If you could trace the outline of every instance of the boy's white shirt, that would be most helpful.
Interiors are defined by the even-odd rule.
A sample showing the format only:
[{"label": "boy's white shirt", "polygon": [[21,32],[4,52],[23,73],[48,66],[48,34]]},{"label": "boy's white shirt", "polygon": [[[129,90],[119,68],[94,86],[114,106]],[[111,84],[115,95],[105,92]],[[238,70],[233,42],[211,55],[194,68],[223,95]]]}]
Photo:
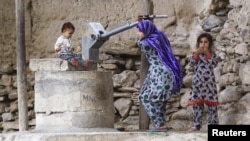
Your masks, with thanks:
[{"label": "boy's white shirt", "polygon": [[55,50],[59,48],[60,46],[61,48],[61,50],[57,53],[60,54],[68,54],[72,53],[71,40],[67,38],[66,38],[62,35],[60,36],[59,36],[55,44],[54,48]]}]

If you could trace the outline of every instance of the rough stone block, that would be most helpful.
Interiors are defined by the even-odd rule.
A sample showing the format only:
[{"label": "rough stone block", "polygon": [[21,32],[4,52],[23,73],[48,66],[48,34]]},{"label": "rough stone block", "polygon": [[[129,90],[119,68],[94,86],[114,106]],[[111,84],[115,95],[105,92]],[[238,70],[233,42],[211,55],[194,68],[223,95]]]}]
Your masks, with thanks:
[{"label": "rough stone block", "polygon": [[250,61],[248,61],[245,65],[241,65],[240,70],[239,68],[239,73],[240,77],[242,80],[242,84],[250,85],[250,78],[249,80],[250,76]]}]

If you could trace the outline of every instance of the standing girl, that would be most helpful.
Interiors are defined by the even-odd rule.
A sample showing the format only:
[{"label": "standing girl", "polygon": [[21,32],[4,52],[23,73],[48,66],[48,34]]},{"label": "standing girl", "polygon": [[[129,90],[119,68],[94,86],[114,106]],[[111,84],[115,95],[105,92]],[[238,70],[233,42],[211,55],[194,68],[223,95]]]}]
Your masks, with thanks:
[{"label": "standing girl", "polygon": [[71,41],[70,39],[72,36],[75,30],[75,29],[74,25],[70,22],[65,22],[67,23],[64,23],[61,29],[62,34],[57,40],[54,47],[55,51],[58,52],[60,58],[66,60],[71,63],[71,64],[75,66],[79,66],[79,65],[83,67],[88,68],[89,64],[89,60],[83,60],[81,56],[77,54],[73,53],[73,49],[71,45]]},{"label": "standing girl", "polygon": [[178,93],[181,87],[182,79],[182,74],[179,62],[175,57],[173,53],[171,48],[170,43],[167,37],[162,31],[158,30],[154,24],[149,20],[142,20],[137,24],[138,34],[138,45],[144,53],[149,63],[149,68],[147,74],[140,91],[139,98],[145,108],[148,115],[154,126],[150,131],[167,131],[168,127],[167,128],[165,117],[166,109],[165,109],[167,101],[170,99],[173,93]]},{"label": "standing girl", "polygon": [[191,129],[189,130],[193,131],[200,130],[202,123],[202,117],[204,109],[204,106],[207,105],[209,114],[208,119],[208,125],[215,124],[219,124],[217,110],[217,105],[219,104],[215,80],[215,76],[213,70],[216,66],[218,62],[218,58],[216,54],[212,51],[213,44],[213,40],[211,35],[207,33],[202,33],[197,39],[197,49],[192,55],[189,59],[189,62],[190,66],[195,66],[194,73],[192,80],[192,84],[191,91],[188,103],[193,106],[193,125]]}]

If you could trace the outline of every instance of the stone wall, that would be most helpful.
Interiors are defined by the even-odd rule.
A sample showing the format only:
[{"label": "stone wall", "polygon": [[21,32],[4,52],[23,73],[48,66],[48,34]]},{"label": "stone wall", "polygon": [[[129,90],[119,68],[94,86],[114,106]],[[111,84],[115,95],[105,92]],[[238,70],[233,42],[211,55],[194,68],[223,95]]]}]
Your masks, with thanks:
[{"label": "stone wall", "polygon": [[[212,34],[215,40],[216,49],[216,53],[221,57],[221,61],[215,70],[216,74],[219,97],[221,104],[219,107],[219,117],[222,124],[250,124],[249,113],[250,82],[249,75],[250,71],[249,26],[249,13],[250,1],[244,0],[153,0],[154,8],[153,7],[154,14],[168,14],[168,19],[155,19],[154,21],[160,30],[161,28],[169,37],[175,54],[180,61],[185,75],[183,82],[182,95],[172,97],[167,106],[167,119],[170,125],[178,129],[188,128],[191,124],[191,107],[187,105],[187,101],[190,89],[192,73],[192,69],[187,64],[187,58],[194,49],[197,36],[200,32],[206,31]],[[60,34],[61,26],[65,21],[70,21],[76,26],[76,31],[72,38],[73,46],[78,50],[81,46],[81,39],[83,34],[82,27],[83,21],[87,21],[99,22],[109,31],[126,23],[135,21],[138,15],[144,13],[145,7],[144,0],[131,0],[127,1],[117,0],[113,1],[109,0],[45,0],[41,1],[25,0],[25,35],[26,47],[28,90],[29,99],[28,103],[29,111],[29,126],[31,130],[35,126],[34,101],[34,73],[30,71],[28,67],[30,58],[52,58],[57,57],[54,51],[53,46],[57,38]],[[138,113],[139,107],[138,94],[140,86],[140,52],[136,46],[136,29],[131,29],[111,37],[100,49],[100,61],[98,64],[98,70],[112,71],[114,83],[114,104],[116,108],[116,127],[128,130],[138,129]],[[18,116],[16,75],[15,10],[15,1],[0,0],[0,27],[0,48],[1,52],[0,56],[0,111],[1,115],[0,122],[0,128],[2,132],[14,131],[18,130]],[[205,125],[207,116],[203,116]]]}]

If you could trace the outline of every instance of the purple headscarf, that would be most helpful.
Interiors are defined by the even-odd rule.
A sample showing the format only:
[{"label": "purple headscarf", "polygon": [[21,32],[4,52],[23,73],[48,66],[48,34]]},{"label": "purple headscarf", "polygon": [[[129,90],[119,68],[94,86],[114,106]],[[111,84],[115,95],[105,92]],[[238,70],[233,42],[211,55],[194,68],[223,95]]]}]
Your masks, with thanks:
[{"label": "purple headscarf", "polygon": [[172,51],[170,43],[167,37],[162,31],[158,30],[156,26],[149,20],[141,20],[137,25],[138,30],[144,33],[144,38],[141,40],[144,40],[144,43],[150,47],[153,47],[157,52],[160,59],[165,66],[171,70],[171,74],[172,73],[174,78],[173,93],[177,93],[179,92],[182,85],[182,73],[181,68],[179,62],[175,57]]}]

